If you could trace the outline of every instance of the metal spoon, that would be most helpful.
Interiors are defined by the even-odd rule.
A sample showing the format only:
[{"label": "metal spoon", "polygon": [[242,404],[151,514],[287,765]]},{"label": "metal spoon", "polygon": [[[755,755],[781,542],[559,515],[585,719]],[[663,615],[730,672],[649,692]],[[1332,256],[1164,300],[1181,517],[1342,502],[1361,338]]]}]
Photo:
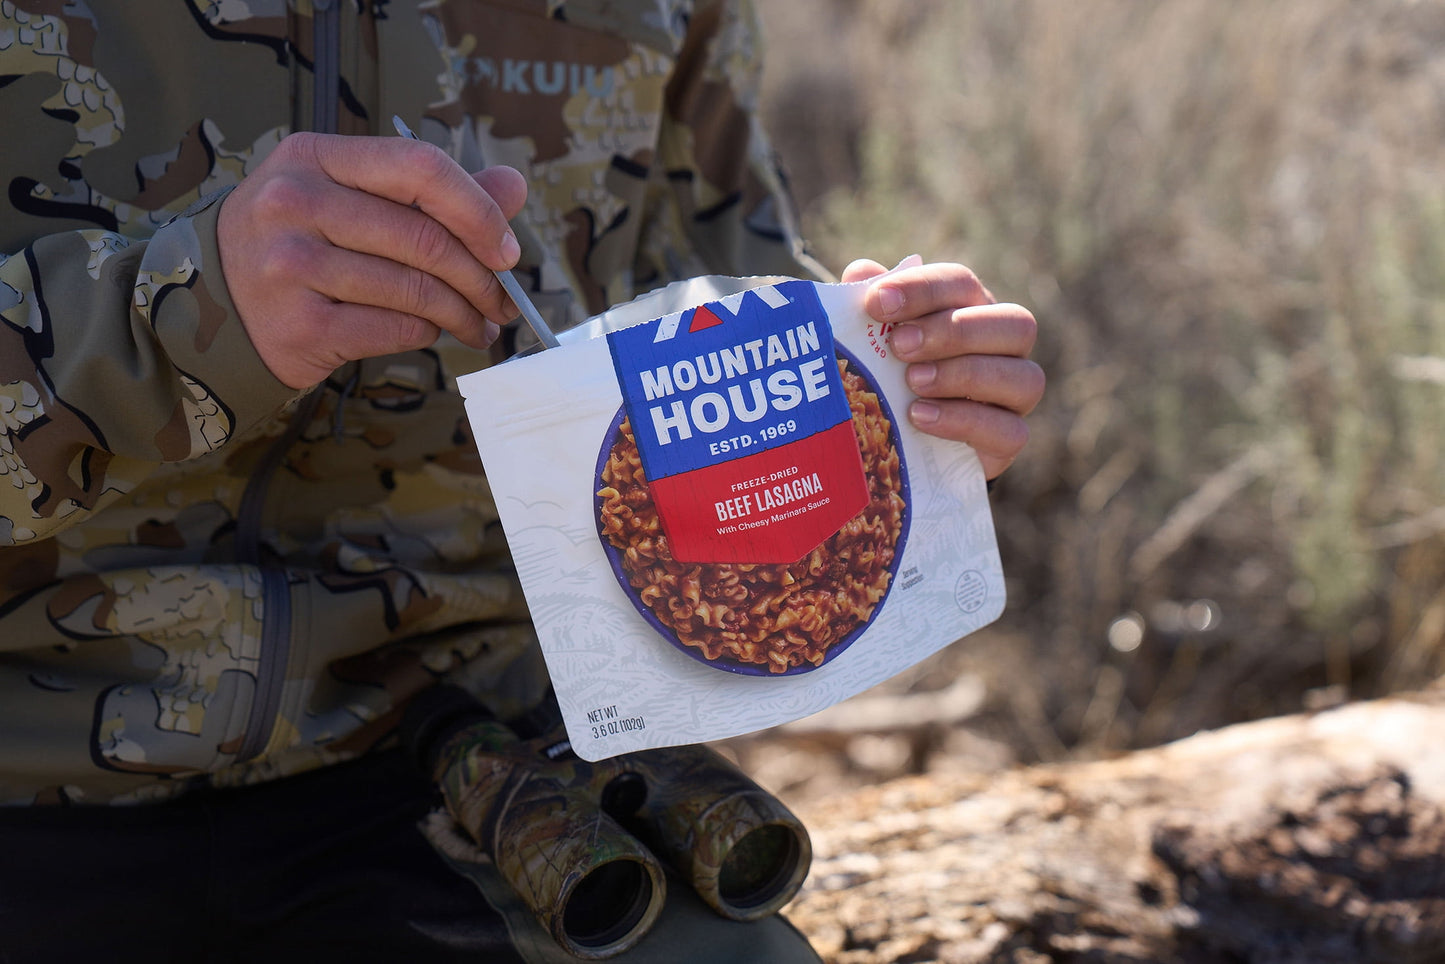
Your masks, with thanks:
[{"label": "metal spoon", "polygon": [[[560,346],[559,341],[512,273],[507,270],[497,270],[494,274],[521,313],[532,330],[545,348],[555,348]],[[398,115],[394,115],[392,120],[397,133],[404,137],[416,140],[421,140]]]}]

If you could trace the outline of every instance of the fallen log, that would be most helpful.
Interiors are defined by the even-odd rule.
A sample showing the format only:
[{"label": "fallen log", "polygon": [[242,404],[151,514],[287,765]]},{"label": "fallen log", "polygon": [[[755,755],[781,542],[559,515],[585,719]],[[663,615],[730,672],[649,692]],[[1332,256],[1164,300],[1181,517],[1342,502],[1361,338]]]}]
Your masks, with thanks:
[{"label": "fallen log", "polygon": [[908,778],[797,806],[814,836],[815,860],[809,882],[787,912],[831,964],[873,964],[877,962],[1143,964],[1147,962],[1274,964],[1439,964],[1445,960],[1445,690],[1230,727],[1115,759],[1024,768],[993,774],[936,774]]}]

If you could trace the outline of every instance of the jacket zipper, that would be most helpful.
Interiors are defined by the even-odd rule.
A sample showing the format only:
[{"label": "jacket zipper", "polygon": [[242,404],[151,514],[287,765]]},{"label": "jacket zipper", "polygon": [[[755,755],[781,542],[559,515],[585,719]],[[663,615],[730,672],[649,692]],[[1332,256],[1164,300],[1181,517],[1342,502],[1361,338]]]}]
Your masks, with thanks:
[{"label": "jacket zipper", "polygon": [[[262,518],[270,485],[289,451],[313,419],[325,388],[315,389],[297,408],[284,433],[272,444],[246,485],[238,512],[236,537],[238,561],[258,568],[262,580],[263,608],[259,661],[251,709],[236,762],[244,762],[262,754],[271,738],[279,711],[291,649],[291,604],[289,580],[285,568],[262,558]],[[312,130],[324,133],[336,133],[339,127],[340,49],[339,0],[313,0],[313,93]]]},{"label": "jacket zipper", "polygon": [[263,751],[271,736],[279,708],[291,646],[291,604],[289,582],[285,568],[262,557],[262,518],[270,485],[289,451],[313,419],[325,389],[317,388],[297,407],[285,431],[270,447],[247,483],[238,512],[236,535],[238,561],[257,568],[262,580],[263,605],[259,661],[251,709],[237,763],[252,759]]},{"label": "jacket zipper", "polygon": [[323,133],[337,133],[339,126],[340,75],[339,67],[340,43],[340,21],[339,0],[313,0],[313,113],[312,130]]}]

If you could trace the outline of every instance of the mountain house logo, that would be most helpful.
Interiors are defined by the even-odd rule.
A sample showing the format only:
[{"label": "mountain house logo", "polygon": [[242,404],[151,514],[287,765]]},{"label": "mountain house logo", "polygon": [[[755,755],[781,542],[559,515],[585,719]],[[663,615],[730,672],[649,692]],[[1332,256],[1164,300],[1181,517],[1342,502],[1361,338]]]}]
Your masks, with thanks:
[{"label": "mountain house logo", "polygon": [[675,560],[693,562],[788,563],[799,560],[868,505],[869,494],[849,401],[843,386],[828,317],[811,283],[793,281],[757,288],[606,336],[649,490]]},{"label": "mountain house logo", "polygon": [[613,92],[616,82],[615,69],[610,66],[600,67],[563,61],[525,60],[508,58],[472,57],[465,60],[465,74],[469,82],[475,85],[486,85],[502,93],[549,96],[566,95],[573,96],[584,92],[593,98],[605,98]]}]

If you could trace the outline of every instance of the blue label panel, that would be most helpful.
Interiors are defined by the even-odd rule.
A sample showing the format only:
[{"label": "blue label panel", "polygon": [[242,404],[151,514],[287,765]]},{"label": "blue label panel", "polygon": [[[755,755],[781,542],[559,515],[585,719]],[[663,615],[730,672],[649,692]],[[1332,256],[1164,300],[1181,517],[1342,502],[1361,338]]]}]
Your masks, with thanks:
[{"label": "blue label panel", "polygon": [[790,281],[751,290],[688,311],[608,334],[609,349],[646,474],[654,481],[796,442],[849,420],[850,410],[837,367],[831,327],[811,282]]}]

